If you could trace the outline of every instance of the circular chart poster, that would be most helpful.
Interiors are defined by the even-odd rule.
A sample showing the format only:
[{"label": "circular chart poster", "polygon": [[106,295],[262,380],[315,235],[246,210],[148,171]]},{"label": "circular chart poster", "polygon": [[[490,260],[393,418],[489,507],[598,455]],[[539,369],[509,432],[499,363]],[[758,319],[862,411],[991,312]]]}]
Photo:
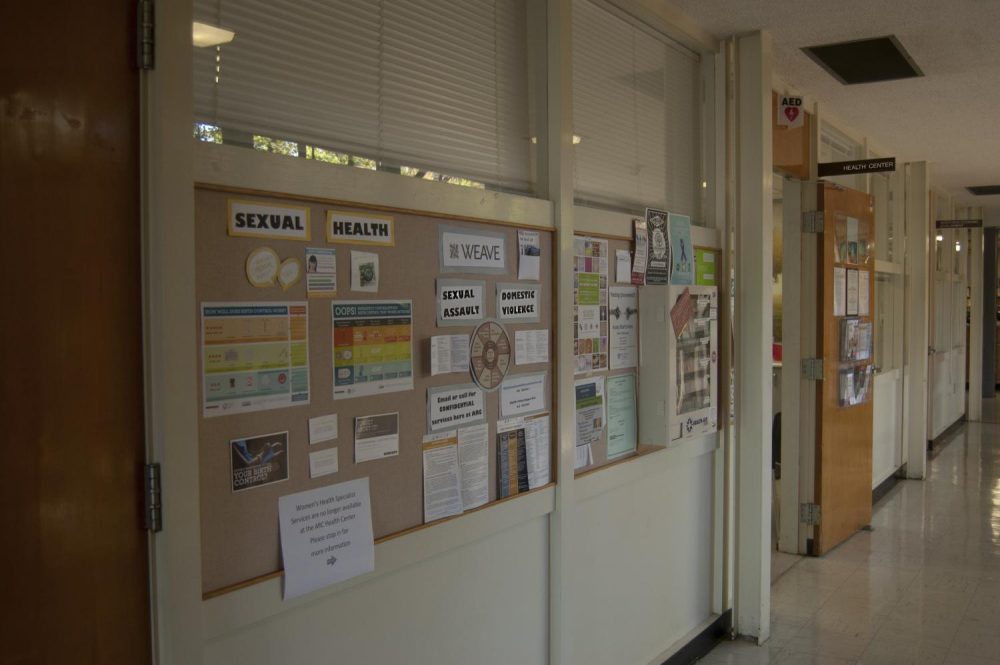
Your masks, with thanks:
[{"label": "circular chart poster", "polygon": [[496,320],[488,320],[479,325],[472,334],[470,345],[470,372],[475,383],[485,390],[495,390],[503,380],[511,364],[512,349],[508,334]]}]

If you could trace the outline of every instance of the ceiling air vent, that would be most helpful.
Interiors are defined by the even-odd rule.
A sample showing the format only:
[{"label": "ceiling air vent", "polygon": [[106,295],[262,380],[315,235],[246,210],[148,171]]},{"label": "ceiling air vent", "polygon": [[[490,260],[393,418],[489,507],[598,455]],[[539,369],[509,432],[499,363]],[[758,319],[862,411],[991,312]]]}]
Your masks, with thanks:
[{"label": "ceiling air vent", "polygon": [[1000,195],[1000,185],[987,185],[983,186],[970,186],[966,188],[970,193],[977,196],[996,195]]},{"label": "ceiling air vent", "polygon": [[894,35],[881,37],[808,47],[801,49],[810,57],[837,80],[846,85],[884,81],[923,76],[922,72]]}]

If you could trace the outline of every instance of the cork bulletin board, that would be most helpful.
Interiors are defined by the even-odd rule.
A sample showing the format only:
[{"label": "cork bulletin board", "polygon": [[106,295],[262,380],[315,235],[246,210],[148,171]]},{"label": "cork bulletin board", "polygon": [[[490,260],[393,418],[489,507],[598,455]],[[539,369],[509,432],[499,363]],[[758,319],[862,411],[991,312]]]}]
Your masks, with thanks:
[{"label": "cork bulletin board", "polygon": [[[429,354],[431,336],[471,334],[476,325],[441,327],[437,326],[436,278],[466,278],[485,282],[485,319],[497,318],[496,285],[518,282],[518,226],[477,220],[443,219],[417,212],[353,207],[340,202],[225,191],[217,187],[197,186],[195,193],[196,239],[196,282],[199,353],[198,399],[203,593],[209,597],[281,571],[277,505],[280,496],[366,476],[370,478],[373,527],[376,540],[423,525],[422,437],[427,432],[427,392],[429,388],[466,385],[472,380],[467,372],[431,376]],[[210,303],[307,302],[309,404],[205,417],[202,410],[201,304]],[[332,302],[347,300],[412,300],[413,326],[413,390],[333,400]],[[279,285],[260,288],[250,284],[245,267],[249,254],[264,247],[274,250],[281,262],[294,257],[305,264],[306,247],[337,249],[337,296],[308,298],[305,277],[285,290]],[[230,440],[287,431],[287,480],[235,492],[231,485]],[[506,270],[504,274],[441,272],[439,260],[439,226],[502,234],[506,240]],[[227,208],[230,198],[263,205],[308,207],[312,240],[240,237],[227,235]],[[540,232],[540,312],[538,322],[501,321],[513,344],[516,330],[549,330],[549,363],[511,366],[508,375],[545,373],[549,414],[554,404],[553,363],[552,230],[526,226]],[[326,214],[328,210],[394,218],[395,246],[356,245],[326,242]],[[354,461],[354,417],[399,412],[399,456],[358,463]],[[351,249],[379,254],[378,293],[351,291]],[[489,437],[489,500],[497,501],[496,423],[499,417],[498,392],[484,393]],[[310,478],[309,452],[338,447],[339,470],[332,475]],[[338,438],[311,446],[308,419],[337,413]],[[553,477],[556,466],[550,440],[550,467]]]},{"label": "cork bulletin board", "polygon": [[[583,475],[597,470],[602,467],[632,458],[647,452],[658,450],[660,447],[644,445],[641,441],[637,441],[637,451],[609,460],[607,454],[607,427],[605,423],[604,430],[596,443],[592,444],[593,458],[593,464],[577,469],[575,475]],[[616,236],[587,233],[579,233],[576,237],[590,237],[608,241],[609,267],[609,287],[615,286],[624,287],[630,285],[617,282],[615,278],[615,258],[617,250],[625,250],[632,251],[632,241]],[[632,368],[596,370],[588,374],[581,374],[574,377],[578,379],[590,376],[604,376],[606,381],[608,377],[622,375],[634,375],[636,378],[638,403],[638,383],[639,367]],[[639,364],[641,365],[641,351]],[[638,412],[636,418],[638,423]]]}]

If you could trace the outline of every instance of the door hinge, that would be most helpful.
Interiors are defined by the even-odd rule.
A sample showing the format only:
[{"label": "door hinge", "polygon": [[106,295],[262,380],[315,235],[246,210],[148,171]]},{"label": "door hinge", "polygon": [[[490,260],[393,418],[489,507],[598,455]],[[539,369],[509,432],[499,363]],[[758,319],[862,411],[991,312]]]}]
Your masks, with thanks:
[{"label": "door hinge", "polygon": [[803,358],[801,361],[801,370],[803,378],[810,380],[822,381],[824,377],[824,364],[822,358]]},{"label": "door hinge", "polygon": [[800,503],[799,518],[800,523],[811,525],[816,525],[820,524],[821,516],[821,508],[818,504],[812,503]]},{"label": "door hinge", "polygon": [[140,70],[154,70],[155,58],[155,6],[153,0],[139,0],[137,15],[137,64]]},{"label": "door hinge", "polygon": [[802,232],[816,234],[823,233],[824,225],[824,215],[823,211],[811,211],[802,213],[802,218],[803,222],[802,227]]},{"label": "door hinge", "polygon": [[144,473],[144,496],[145,510],[144,514],[145,528],[153,532],[158,532],[162,530],[162,506],[161,483],[160,467],[159,463],[145,464]]}]

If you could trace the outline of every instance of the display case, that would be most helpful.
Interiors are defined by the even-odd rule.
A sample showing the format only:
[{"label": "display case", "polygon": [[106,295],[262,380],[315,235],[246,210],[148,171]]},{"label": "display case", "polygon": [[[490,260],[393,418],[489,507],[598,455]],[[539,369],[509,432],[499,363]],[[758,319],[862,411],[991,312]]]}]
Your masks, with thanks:
[{"label": "display case", "polygon": [[641,361],[640,386],[640,442],[667,446],[678,444],[684,439],[701,436],[717,431],[718,381],[718,305],[717,286],[671,286],[664,288],[640,288],[640,338]]}]

